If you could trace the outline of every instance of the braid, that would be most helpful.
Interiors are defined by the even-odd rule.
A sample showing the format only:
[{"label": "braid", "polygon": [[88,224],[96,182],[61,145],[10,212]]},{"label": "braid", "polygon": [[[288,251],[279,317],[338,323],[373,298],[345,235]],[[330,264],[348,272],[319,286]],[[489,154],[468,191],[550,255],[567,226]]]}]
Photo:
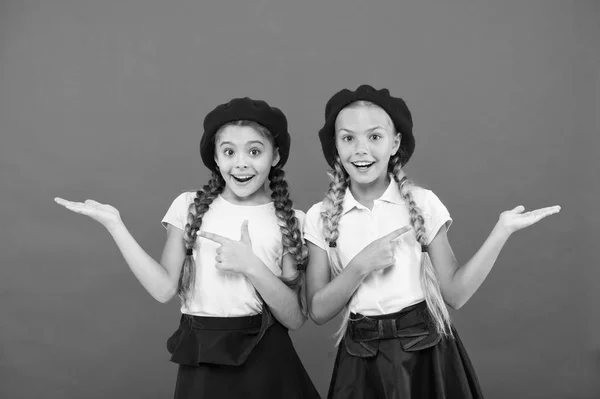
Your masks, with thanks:
[{"label": "braid", "polygon": [[341,164],[339,157],[335,158],[333,171],[329,174],[332,180],[330,184],[323,202],[321,214],[321,219],[323,223],[324,236],[328,246],[327,252],[332,275],[334,277],[341,273],[343,268],[336,248],[339,235],[338,225],[342,215],[343,206],[343,202],[346,190],[349,185],[349,176]]},{"label": "braid", "polygon": [[285,179],[285,174],[280,165],[273,167],[269,174],[269,187],[272,192],[271,197],[274,203],[275,211],[282,236],[283,252],[289,252],[294,259],[297,269],[295,277],[288,279],[282,278],[282,282],[298,291],[298,299],[303,313],[307,314],[307,307],[305,297],[305,270],[308,258],[308,249],[302,240],[299,222],[295,215],[293,208],[293,203],[290,198],[287,181]]},{"label": "braid", "polygon": [[[342,214],[344,197],[350,181],[349,176],[341,164],[339,157],[335,158],[333,171],[329,175],[332,180],[327,191],[322,207],[321,216],[323,227],[323,231],[326,242],[328,243],[327,252],[332,279],[340,274],[343,269],[340,257],[337,249],[337,241],[339,237],[339,224]],[[340,343],[347,329],[350,313],[349,307],[345,305],[341,326],[334,335],[336,338],[336,347]]]},{"label": "braid", "polygon": [[[424,293],[427,306],[430,314],[433,318],[437,331],[444,336],[452,336],[450,316],[442,295],[438,279],[427,252],[422,252],[422,257],[420,275],[421,285]],[[416,234],[416,238],[423,248],[427,246],[425,225],[423,216],[421,211],[414,200],[412,193],[410,189],[414,184],[403,174],[401,162],[402,154],[397,154],[392,157],[389,163],[394,179],[398,185],[402,198],[408,203],[410,222]]]},{"label": "braid", "polygon": [[201,227],[203,215],[208,211],[211,204],[214,200],[224,189],[225,183],[220,174],[213,172],[208,184],[204,185],[202,189],[197,191],[194,200],[190,205],[187,219],[187,223],[184,229],[184,239],[186,250],[186,254],[179,279],[177,294],[186,304],[190,299],[192,290],[195,284],[195,277],[196,271],[195,262],[192,254],[197,238],[197,233]]}]

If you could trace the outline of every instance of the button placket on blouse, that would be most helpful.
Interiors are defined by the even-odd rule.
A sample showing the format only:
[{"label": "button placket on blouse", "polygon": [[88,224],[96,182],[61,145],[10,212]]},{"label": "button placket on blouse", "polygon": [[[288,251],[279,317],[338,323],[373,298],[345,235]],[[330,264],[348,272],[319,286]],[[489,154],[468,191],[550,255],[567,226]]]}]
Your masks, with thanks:
[{"label": "button placket on blouse", "polygon": [[370,241],[373,241],[379,238],[379,230],[377,224],[377,220],[378,209],[380,206],[379,200],[375,200],[373,204],[373,209],[369,211],[370,220],[369,223],[369,235]]},{"label": "button placket on blouse", "polygon": [[367,239],[368,240],[367,245],[377,239],[377,229],[374,222],[375,221],[374,212],[375,204],[372,210],[362,205],[360,209],[366,217],[366,221],[363,232],[366,233]]}]

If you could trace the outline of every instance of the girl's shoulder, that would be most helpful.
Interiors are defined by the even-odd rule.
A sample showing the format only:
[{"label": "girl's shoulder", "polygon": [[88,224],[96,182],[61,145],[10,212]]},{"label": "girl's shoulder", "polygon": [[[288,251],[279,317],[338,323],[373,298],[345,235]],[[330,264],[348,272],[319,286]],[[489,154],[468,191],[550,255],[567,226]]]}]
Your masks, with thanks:
[{"label": "girl's shoulder", "polygon": [[421,209],[427,213],[435,212],[440,209],[445,209],[445,206],[438,196],[431,190],[426,188],[415,186],[412,191],[413,199]]},{"label": "girl's shoulder", "polygon": [[197,192],[195,191],[184,191],[177,195],[178,196],[174,199],[176,200],[178,199],[182,201],[188,202],[192,202],[197,195]]},{"label": "girl's shoulder", "polygon": [[306,213],[305,217],[309,219],[319,219],[321,213],[323,201],[314,204],[310,207]]},{"label": "girl's shoulder", "polygon": [[195,192],[182,192],[175,197],[162,220],[162,224],[166,229],[167,224],[171,224],[181,229],[185,226],[185,222],[186,222],[190,204],[194,201],[196,194]]},{"label": "girl's shoulder", "polygon": [[195,191],[185,191],[180,193],[176,196],[172,202],[172,203],[171,207],[178,208],[184,207],[187,209],[192,202],[193,202],[197,195]]},{"label": "girl's shoulder", "polygon": [[432,196],[436,197],[436,196],[433,192],[433,191],[427,188],[419,186],[414,186],[411,190],[413,197],[416,201],[421,200],[426,200],[428,199]]},{"label": "girl's shoulder", "polygon": [[300,226],[302,226],[303,223],[306,217],[306,213],[304,211],[297,209],[293,209],[295,216],[298,220]]}]

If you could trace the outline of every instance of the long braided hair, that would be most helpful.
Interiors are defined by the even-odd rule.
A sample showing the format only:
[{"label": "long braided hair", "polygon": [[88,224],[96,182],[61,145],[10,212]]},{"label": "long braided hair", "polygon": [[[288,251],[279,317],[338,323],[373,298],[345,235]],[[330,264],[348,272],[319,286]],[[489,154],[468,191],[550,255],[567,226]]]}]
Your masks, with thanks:
[{"label": "long braided hair", "polygon": [[203,217],[216,197],[221,194],[225,186],[225,182],[219,173],[212,172],[210,180],[202,189],[197,191],[194,200],[189,206],[188,211],[187,222],[185,226],[183,239],[185,244],[186,253],[179,279],[177,293],[187,306],[193,294],[193,288],[195,284],[196,266],[193,254],[194,247],[197,246],[197,234],[202,224]]},{"label": "long braided hair", "polygon": [[[339,156],[336,156],[332,170],[329,174],[331,181],[322,204],[321,215],[323,234],[327,245],[327,253],[332,278],[340,274],[343,268],[336,244],[339,237],[339,232],[338,228],[342,213],[346,188],[350,186],[350,179],[340,160]],[[420,272],[420,281],[428,309],[438,332],[445,336],[452,336],[450,317],[442,295],[436,273],[427,253],[423,251]],[[388,166],[388,171],[393,177],[399,188],[402,197],[408,205],[411,225],[415,231],[417,240],[422,247],[426,247],[426,230],[422,212],[414,200],[411,190],[416,186],[403,174],[401,160],[404,159],[401,147],[395,155],[391,157]],[[343,311],[342,324],[335,334],[336,340],[336,347],[340,343],[348,327],[350,311],[347,303]],[[364,106],[381,108],[375,104],[367,101],[358,101],[347,106],[352,107]]]},{"label": "long braided hair", "polygon": [[[420,280],[429,313],[432,318],[437,331],[444,336],[452,336],[451,322],[449,312],[442,295],[440,285],[435,270],[427,252],[423,250],[421,254]],[[417,186],[404,175],[401,169],[401,163],[402,155],[397,153],[390,160],[388,166],[389,172],[391,172],[402,197],[409,207],[410,224],[415,232],[418,243],[425,248],[427,247],[427,237],[425,223],[421,210],[414,200],[411,189]]]},{"label": "long braided hair", "polygon": [[[293,206],[284,172],[280,165],[271,168],[269,175],[269,186],[280,230],[282,234],[283,254],[289,253],[294,259],[297,271],[296,275],[290,278],[279,277],[283,282],[297,291],[300,305],[303,313],[307,313],[305,297],[305,272],[308,256],[308,250],[301,237],[300,224],[294,213]],[[191,299],[195,282],[196,267],[192,252],[199,244],[197,240],[197,233],[201,227],[203,215],[209,210],[210,205],[225,187],[225,183],[220,173],[212,172],[212,176],[207,185],[197,192],[193,202],[189,207],[187,221],[184,231],[184,239],[186,250],[186,255],[180,276],[177,295],[186,303]],[[240,120],[224,124],[215,135],[215,141],[221,131],[227,126],[248,126],[254,129],[269,140],[274,147],[275,145],[272,133],[257,122],[245,120]]]},{"label": "long braided hair", "polygon": [[288,279],[289,278],[280,277],[283,282],[297,291],[299,304],[304,315],[308,313],[306,301],[305,288],[305,271],[308,259],[308,249],[301,236],[300,224],[294,213],[292,200],[290,198],[288,186],[283,169],[278,165],[271,169],[269,175],[271,195],[274,205],[279,227],[282,234],[283,254],[289,253],[294,259],[296,266],[296,275]]}]

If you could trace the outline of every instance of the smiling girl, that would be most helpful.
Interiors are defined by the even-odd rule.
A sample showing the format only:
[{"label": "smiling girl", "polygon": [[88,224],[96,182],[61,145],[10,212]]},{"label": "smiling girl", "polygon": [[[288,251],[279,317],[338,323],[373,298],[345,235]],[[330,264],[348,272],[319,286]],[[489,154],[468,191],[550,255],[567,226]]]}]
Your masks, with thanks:
[{"label": "smiling girl", "polygon": [[476,254],[462,266],[455,258],[447,237],[447,231],[452,222],[447,209],[432,191],[417,187],[408,180],[402,169],[410,159],[415,146],[411,113],[402,98],[392,97],[387,89],[378,90],[364,84],[355,91],[344,89],[330,98],[325,109],[326,122],[319,135],[324,155],[332,170],[332,180],[324,200],[307,211],[304,229],[310,255],[307,273],[307,298],[311,317],[318,324],[324,324],[343,311],[343,322],[338,334],[339,346],[328,398],[360,399],[365,398],[481,398],[482,394],[476,375],[458,334],[452,325],[447,307],[458,309],[473,295],[489,273],[507,239],[515,232],[559,211],[559,206],[524,212],[523,206],[501,213],[497,224]]},{"label": "smiling girl", "polygon": [[166,302],[177,294],[181,300],[181,318],[179,327],[167,342],[172,361],[179,364],[174,398],[319,398],[318,394],[299,359],[287,331],[300,328],[306,319],[303,285],[307,254],[300,230],[303,212],[293,210],[283,169],[289,155],[290,143],[286,117],[279,109],[249,98],[238,98],[218,106],[205,117],[200,151],[203,162],[212,173],[211,179],[200,191],[183,193],[175,199],[162,220],[167,232],[166,242],[160,262],[155,261],[139,245],[127,230],[115,207],[90,200],[79,203],[56,198],[57,202],[72,211],[86,215],[103,224],[112,236],[133,273],[148,292],[160,302]]}]

